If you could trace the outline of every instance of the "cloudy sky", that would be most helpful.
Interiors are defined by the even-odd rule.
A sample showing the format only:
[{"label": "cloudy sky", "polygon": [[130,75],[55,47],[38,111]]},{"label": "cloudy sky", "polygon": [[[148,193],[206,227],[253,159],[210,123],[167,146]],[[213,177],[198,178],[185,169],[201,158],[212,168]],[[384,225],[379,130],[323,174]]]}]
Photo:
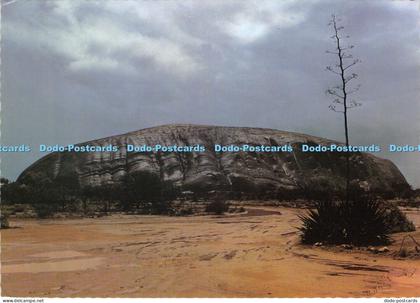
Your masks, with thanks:
[{"label": "cloudy sky", "polygon": [[[301,0],[297,1],[233,0],[159,0],[79,1],[3,0],[1,17],[2,43],[2,87],[1,144],[63,144],[74,143],[162,124],[177,123],[190,123],[235,126],[263,127],[294,131],[343,141],[342,116],[327,109],[331,101],[324,91],[337,82],[334,75],[325,71],[325,66],[334,63],[335,58],[324,51],[333,47],[328,21],[332,12],[339,15],[353,45],[353,55],[363,61],[353,69],[359,74],[360,91],[353,96],[364,105],[350,112],[350,139],[352,144],[420,144],[420,60],[419,1]],[[379,155],[394,161],[412,185],[420,187],[420,154],[390,154],[385,152]],[[12,179],[41,155],[36,152],[2,155],[2,175]]]}]

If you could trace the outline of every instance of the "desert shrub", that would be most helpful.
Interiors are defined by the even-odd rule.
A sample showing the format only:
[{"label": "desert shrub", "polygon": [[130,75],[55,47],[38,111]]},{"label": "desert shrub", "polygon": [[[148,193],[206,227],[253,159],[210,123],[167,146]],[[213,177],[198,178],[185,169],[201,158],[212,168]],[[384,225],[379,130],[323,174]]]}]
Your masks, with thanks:
[{"label": "desert shrub", "polygon": [[399,209],[397,205],[390,203],[381,203],[381,208],[384,210],[385,214],[385,224],[390,228],[390,232],[392,233],[397,232],[407,232],[414,231],[415,229],[413,222],[409,221],[404,213]]},{"label": "desert shrub", "polygon": [[329,200],[316,203],[316,208],[305,215],[300,216],[303,225],[300,229],[301,233],[301,239],[303,243],[312,244],[318,242],[330,244],[376,245],[389,243],[389,238],[388,234],[391,232],[391,228],[388,224],[386,212],[379,201],[370,198],[366,196],[346,202],[334,202]]},{"label": "desert shrub", "polygon": [[181,210],[181,214],[185,216],[192,215],[194,214],[194,211],[192,207],[189,207]]},{"label": "desert shrub", "polygon": [[57,208],[55,204],[39,203],[41,204],[36,204],[34,205],[35,211],[38,217],[38,218],[42,219],[51,217],[57,212]]},{"label": "desert shrub", "polygon": [[220,215],[228,211],[230,206],[229,205],[225,200],[220,198],[216,198],[207,205],[205,211],[208,213],[212,213],[218,215]]},{"label": "desert shrub", "polygon": [[8,217],[6,214],[2,213],[1,212],[0,219],[0,228],[3,229],[9,228],[9,224]]},{"label": "desert shrub", "polygon": [[194,211],[192,207],[185,207],[187,208],[183,208],[179,210],[179,211],[175,213],[175,215],[180,216],[189,216],[194,214]]},{"label": "desert shrub", "polygon": [[148,203],[152,203],[157,201],[161,198],[162,194],[162,182],[157,174],[147,171],[139,171],[128,174],[122,180],[124,191],[125,196],[123,201],[125,210],[129,210],[134,208],[138,210],[144,208],[148,208]]},{"label": "desert shrub", "polygon": [[166,215],[171,213],[172,211],[171,204],[169,201],[163,200],[159,200],[149,204],[149,213],[155,215]]}]

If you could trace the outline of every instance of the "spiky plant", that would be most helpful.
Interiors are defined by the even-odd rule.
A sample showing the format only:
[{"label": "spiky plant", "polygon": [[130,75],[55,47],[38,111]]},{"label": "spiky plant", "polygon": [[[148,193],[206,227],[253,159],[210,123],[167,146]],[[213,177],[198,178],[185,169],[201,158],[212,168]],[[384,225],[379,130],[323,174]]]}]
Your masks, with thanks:
[{"label": "spiky plant", "polygon": [[387,214],[381,206],[379,201],[366,197],[359,197],[359,198],[345,202],[322,201],[317,203],[315,209],[309,211],[307,214],[299,216],[303,224],[300,228],[302,243],[311,244],[318,242],[329,244],[376,245],[385,244],[389,242],[389,238],[390,226],[387,225]]},{"label": "spiky plant", "polygon": [[304,225],[300,228],[302,243],[311,244],[318,242],[331,243],[337,242],[344,237],[342,234],[342,222],[336,219],[342,215],[337,203],[328,200],[317,202],[315,209],[309,210],[307,214],[298,216]]}]

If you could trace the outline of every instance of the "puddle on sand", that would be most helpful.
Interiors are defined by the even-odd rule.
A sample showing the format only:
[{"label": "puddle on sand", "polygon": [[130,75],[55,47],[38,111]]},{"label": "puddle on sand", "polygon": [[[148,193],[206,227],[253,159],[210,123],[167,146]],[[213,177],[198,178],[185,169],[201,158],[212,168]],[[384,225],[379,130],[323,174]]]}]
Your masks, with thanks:
[{"label": "puddle on sand", "polygon": [[90,258],[71,260],[58,261],[42,262],[36,262],[19,264],[7,265],[3,265],[1,270],[2,274],[17,273],[30,273],[53,272],[81,271],[83,270],[98,267],[102,262],[104,258],[98,257],[96,258]]},{"label": "puddle on sand", "polygon": [[31,255],[28,257],[39,258],[59,259],[71,258],[84,257],[88,256],[86,254],[82,253],[72,250],[67,250],[65,251],[56,251],[41,253]]}]

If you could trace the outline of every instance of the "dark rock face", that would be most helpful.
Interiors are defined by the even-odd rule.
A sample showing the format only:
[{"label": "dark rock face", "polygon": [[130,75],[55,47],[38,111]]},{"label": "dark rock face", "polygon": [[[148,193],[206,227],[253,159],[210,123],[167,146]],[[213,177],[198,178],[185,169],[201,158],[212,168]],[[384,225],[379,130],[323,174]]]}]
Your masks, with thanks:
[{"label": "dark rock face", "polygon": [[[119,182],[125,174],[143,170],[154,172],[163,180],[171,182],[185,191],[202,192],[215,190],[241,192],[282,192],[305,189],[324,190],[341,190],[345,183],[345,153],[305,153],[301,151],[300,144],[329,145],[337,142],[307,135],[270,129],[189,125],[165,125],[77,144],[81,146],[87,144],[99,146],[114,145],[119,147],[119,151],[113,152],[76,153],[72,152],[52,153],[39,160],[25,170],[17,180],[24,183],[27,178],[37,179],[76,178],[81,186],[96,185]],[[353,153],[351,159],[351,171],[352,179],[361,186],[376,191],[398,192],[408,187],[406,180],[395,165],[391,162],[366,153]],[[126,144],[153,146],[157,144],[171,146],[192,146],[198,144],[207,148],[204,152],[181,153],[175,152],[160,152],[156,153],[126,152]],[[228,152],[218,153],[214,151],[214,144],[227,145],[239,145],[246,144],[256,146],[277,146],[289,144],[293,147],[294,152]]]}]

